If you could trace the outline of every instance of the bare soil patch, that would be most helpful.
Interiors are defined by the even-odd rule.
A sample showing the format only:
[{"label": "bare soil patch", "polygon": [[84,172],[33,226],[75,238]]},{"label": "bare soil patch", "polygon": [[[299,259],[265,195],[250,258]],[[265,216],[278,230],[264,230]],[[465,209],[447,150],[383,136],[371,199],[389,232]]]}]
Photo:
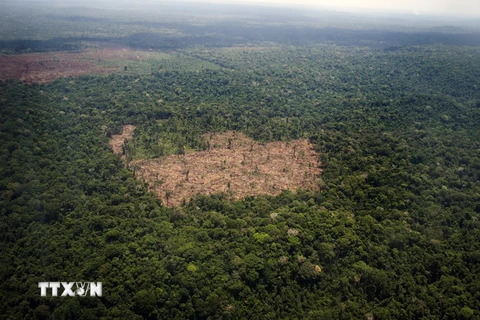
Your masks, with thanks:
[{"label": "bare soil patch", "polygon": [[115,154],[120,154],[123,160],[124,159],[125,161],[125,156],[123,151],[123,147],[126,141],[130,140],[133,136],[134,130],[135,130],[135,126],[131,125],[125,125],[124,127],[123,125],[122,133],[118,135],[112,135],[110,142],[110,144]]},{"label": "bare soil patch", "polygon": [[145,51],[140,51],[116,45],[109,45],[101,43],[96,43],[99,47],[77,52],[68,52],[64,51],[40,53],[33,53],[13,55],[0,55],[0,80],[3,81],[10,78],[18,79],[26,83],[47,83],[61,77],[76,76],[87,74],[105,74],[123,71],[126,64],[121,61],[137,61],[145,59],[149,53]]},{"label": "bare soil patch", "polygon": [[[145,182],[163,201],[167,206],[174,206],[189,200],[197,194],[211,194],[223,192],[230,195],[232,199],[241,199],[247,196],[255,196],[261,194],[277,195],[283,190],[290,190],[295,191],[299,188],[310,190],[318,189],[321,171],[317,153],[313,149],[308,140],[297,140],[286,142],[259,143],[238,132],[227,132],[205,135],[205,139],[210,146],[209,150],[203,151],[188,151],[183,155],[174,155],[148,160],[136,160],[129,163],[129,167],[133,169],[137,178]],[[116,153],[121,153],[121,144],[124,134],[115,137],[116,141],[111,143]],[[130,131],[131,125],[123,131],[127,136]]]}]

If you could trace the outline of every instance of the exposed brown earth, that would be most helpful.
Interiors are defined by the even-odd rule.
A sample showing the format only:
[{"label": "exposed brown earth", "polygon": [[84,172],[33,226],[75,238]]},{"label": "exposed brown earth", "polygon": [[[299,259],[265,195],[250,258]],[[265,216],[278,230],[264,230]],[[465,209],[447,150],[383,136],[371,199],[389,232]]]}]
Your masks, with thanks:
[{"label": "exposed brown earth", "polygon": [[26,83],[47,83],[61,77],[76,76],[87,74],[105,74],[123,71],[126,64],[121,61],[135,61],[142,60],[147,57],[149,53],[144,51],[139,51],[115,45],[111,45],[99,43],[100,48],[91,48],[84,51],[72,52],[58,51],[60,52],[32,53],[13,55],[0,55],[0,80],[3,81],[10,78],[18,79]]},{"label": "exposed brown earth", "polygon": [[130,140],[133,136],[134,130],[135,130],[135,126],[131,125],[125,125],[124,127],[123,125],[122,133],[118,135],[112,135],[110,142],[110,144],[115,154],[120,154],[122,155],[122,159],[125,159],[122,148],[126,140]]},{"label": "exposed brown earth", "polygon": [[[313,149],[308,140],[297,140],[286,142],[259,143],[238,132],[207,134],[205,138],[211,149],[204,151],[187,151],[185,155],[173,155],[150,160],[137,160],[129,163],[129,167],[133,169],[137,178],[145,182],[163,201],[167,206],[174,206],[189,200],[197,194],[211,194],[225,192],[235,199],[262,194],[277,195],[283,190],[290,190],[294,191],[299,188],[311,190],[318,189],[321,171],[318,160],[318,155]],[[122,132],[122,138],[115,136],[116,142],[112,144],[115,153],[121,153],[121,143],[125,137]],[[123,133],[131,132],[131,125]]]}]

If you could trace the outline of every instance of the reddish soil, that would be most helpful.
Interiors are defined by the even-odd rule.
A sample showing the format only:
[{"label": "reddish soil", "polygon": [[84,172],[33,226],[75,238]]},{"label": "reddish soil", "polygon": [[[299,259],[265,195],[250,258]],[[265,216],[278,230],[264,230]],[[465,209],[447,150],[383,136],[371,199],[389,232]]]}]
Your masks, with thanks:
[{"label": "reddish soil", "polygon": [[76,76],[84,74],[107,74],[124,70],[125,64],[120,62],[123,60],[141,60],[143,55],[143,51],[138,51],[116,45],[108,44],[94,43],[100,47],[78,52],[67,52],[61,51],[57,52],[37,53],[33,53],[13,55],[0,55],[0,80],[3,81],[10,78],[15,78],[27,83],[47,83],[61,77]]},{"label": "reddish soil", "polygon": [[135,131],[135,126],[131,125],[125,125],[122,130],[122,133],[118,135],[112,135],[110,142],[110,144],[112,148],[114,153],[122,155],[122,159],[125,159],[125,155],[122,154],[122,148],[125,142],[125,140],[129,140],[133,137],[134,129]]},{"label": "reddish soil", "polygon": [[[220,134],[211,134],[204,136],[210,145],[210,149],[206,151],[190,151],[183,155],[175,155],[149,160],[139,160],[133,161],[128,164],[134,171],[137,178],[147,183],[151,190],[158,194],[165,204],[169,206],[174,206],[189,200],[197,194],[209,194],[225,192],[235,199],[262,194],[277,195],[283,190],[290,190],[295,191],[299,188],[311,190],[318,189],[321,171],[318,160],[318,155],[307,140],[298,140],[287,142],[258,143],[240,133],[229,132]],[[133,128],[129,125],[120,136],[115,136],[115,141],[112,145],[116,153],[121,153],[121,144]]]}]

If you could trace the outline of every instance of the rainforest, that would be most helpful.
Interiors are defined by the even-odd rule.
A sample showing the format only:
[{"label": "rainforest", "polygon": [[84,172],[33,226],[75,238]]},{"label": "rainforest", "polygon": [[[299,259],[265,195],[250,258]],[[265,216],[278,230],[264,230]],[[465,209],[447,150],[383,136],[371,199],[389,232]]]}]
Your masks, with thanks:
[{"label": "rainforest", "polygon": [[[480,26],[480,20],[322,11],[244,5],[179,3],[119,3],[115,8],[95,2],[5,1],[0,2],[0,310],[3,319],[480,319]],[[103,295],[82,297],[41,296],[39,282],[102,282]]]}]

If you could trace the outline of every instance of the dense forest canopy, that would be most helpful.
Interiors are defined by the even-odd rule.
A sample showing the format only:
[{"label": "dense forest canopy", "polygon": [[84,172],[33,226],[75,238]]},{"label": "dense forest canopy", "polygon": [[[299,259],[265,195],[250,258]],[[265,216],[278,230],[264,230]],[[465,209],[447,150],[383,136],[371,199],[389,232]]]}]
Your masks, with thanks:
[{"label": "dense forest canopy", "polygon": [[[462,22],[420,17],[377,17],[343,13],[225,6],[197,8],[191,5],[127,9],[123,3],[115,11],[85,3],[85,7],[30,2],[28,7],[8,1],[0,3],[0,68],[25,65],[17,77],[0,81],[0,275],[0,313],[7,319],[143,319],[480,319],[480,37],[474,20]],[[236,200],[223,193],[196,196],[176,206],[168,206],[142,181],[135,177],[134,161],[172,156],[206,149],[205,134],[239,132],[261,144],[307,139],[313,146],[323,173],[316,189],[284,190],[276,196],[259,194]],[[103,297],[40,297],[39,281],[86,281],[103,282]],[[113,153],[109,141],[127,125],[135,126],[135,134],[123,147],[122,156]],[[96,67],[74,71],[83,59]],[[20,81],[25,73],[31,74],[29,84]],[[48,59],[62,62],[61,72]]]}]

